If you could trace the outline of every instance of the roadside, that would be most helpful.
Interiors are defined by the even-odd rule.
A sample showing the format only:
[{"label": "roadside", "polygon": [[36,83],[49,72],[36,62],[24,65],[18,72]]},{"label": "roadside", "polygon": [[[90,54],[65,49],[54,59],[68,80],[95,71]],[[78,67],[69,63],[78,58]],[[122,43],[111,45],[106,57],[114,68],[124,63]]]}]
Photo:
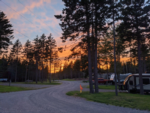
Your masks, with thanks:
[{"label": "roadside", "polygon": [[[46,82],[45,84],[45,82],[36,84],[35,82],[28,82],[30,83],[23,82],[11,83],[11,86],[21,87],[24,88],[37,89],[45,88],[54,86],[55,85],[59,85],[62,83],[58,81],[50,83],[48,83]],[[9,88],[9,83],[1,82],[0,85],[4,86],[8,86]]]},{"label": "roadside", "polygon": [[[52,87],[53,86],[49,85],[50,87],[37,90],[32,90],[16,92],[6,93],[0,93],[0,112],[3,113],[49,113],[113,113],[150,113],[149,111],[133,109],[125,107],[120,107],[112,105],[109,105],[101,103],[90,101],[88,101],[79,97],[75,97],[66,95],[67,92],[72,91],[80,91],[80,84],[83,86],[89,84],[84,83],[81,81],[60,81],[63,83],[60,85],[56,85]],[[112,93],[113,95],[116,93]]]},{"label": "roadside", "polygon": [[31,90],[31,88],[20,87],[14,86],[8,86],[0,85],[0,93],[12,92],[21,91]]},{"label": "roadside", "polygon": [[150,103],[150,100],[149,95],[141,95],[137,94],[123,93],[119,93],[118,96],[114,96],[116,95],[112,92],[103,92],[91,94],[89,92],[85,92],[81,93],[78,91],[72,91],[65,93],[70,96],[81,97],[86,99],[90,101],[94,101],[96,102],[103,103],[111,105],[119,106],[123,107],[127,107],[136,109],[145,110],[149,110],[150,112],[150,106],[149,108]]},{"label": "roadside", "polygon": [[[115,90],[115,85],[98,85],[99,90],[100,89],[104,89]],[[93,89],[95,87],[93,84]],[[89,85],[86,87],[89,88]]]}]

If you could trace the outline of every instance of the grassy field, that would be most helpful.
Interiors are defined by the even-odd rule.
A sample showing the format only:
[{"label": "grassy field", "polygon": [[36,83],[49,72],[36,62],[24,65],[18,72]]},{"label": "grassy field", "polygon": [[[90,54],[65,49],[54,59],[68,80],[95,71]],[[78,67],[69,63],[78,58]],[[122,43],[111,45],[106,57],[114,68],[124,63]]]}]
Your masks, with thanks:
[{"label": "grassy field", "polygon": [[[39,82],[36,84],[40,85],[60,85],[61,83],[55,81],[50,83],[45,81],[43,83]],[[16,82],[19,84],[35,84],[37,83],[35,82]]]},{"label": "grassy field", "polygon": [[61,80],[68,81],[76,81],[73,79],[63,79]]},{"label": "grassy field", "polygon": [[32,90],[30,88],[26,88],[13,86],[6,86],[0,85],[0,93],[10,92],[23,91],[28,90]]},{"label": "grassy field", "polygon": [[[99,85],[99,87],[98,85],[99,89],[106,89],[115,90],[115,85]],[[89,86],[86,87],[89,88]],[[93,87],[94,89],[94,84]]]},{"label": "grassy field", "polygon": [[115,96],[115,93],[111,92],[103,92],[95,94],[90,94],[89,92],[85,92],[81,93],[78,91],[72,91],[65,94],[68,94],[66,95],[73,96],[77,96],[85,98],[88,100],[102,103],[114,105],[119,106],[132,108],[144,110],[149,110],[150,112],[150,95],[145,95],[135,94],[123,93],[119,93],[119,95],[117,96]]}]

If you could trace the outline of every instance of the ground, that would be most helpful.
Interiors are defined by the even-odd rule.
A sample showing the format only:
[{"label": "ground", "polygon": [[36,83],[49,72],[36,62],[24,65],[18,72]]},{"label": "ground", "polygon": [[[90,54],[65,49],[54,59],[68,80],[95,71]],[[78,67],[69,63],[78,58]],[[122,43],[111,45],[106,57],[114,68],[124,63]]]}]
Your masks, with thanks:
[{"label": "ground", "polygon": [[[18,92],[4,93],[0,93],[0,113],[150,113],[150,112],[146,111],[136,110],[137,109],[126,108],[110,105],[103,104],[86,100],[78,97],[67,96],[66,93],[66,92],[75,90],[79,90],[80,83],[82,86],[87,85],[88,85],[88,83],[84,83],[81,81],[60,81],[63,83],[60,85],[50,86],[50,87],[42,89],[34,90],[22,91]],[[89,90],[85,88],[84,88],[83,90]]]}]

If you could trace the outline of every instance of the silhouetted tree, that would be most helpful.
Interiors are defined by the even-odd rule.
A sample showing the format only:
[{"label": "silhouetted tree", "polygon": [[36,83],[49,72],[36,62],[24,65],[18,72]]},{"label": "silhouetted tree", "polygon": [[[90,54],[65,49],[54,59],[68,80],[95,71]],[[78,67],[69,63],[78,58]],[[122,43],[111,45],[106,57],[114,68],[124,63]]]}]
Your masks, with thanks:
[{"label": "silhouetted tree", "polygon": [[12,36],[13,33],[12,26],[4,13],[0,11],[0,55],[5,52],[7,52],[8,47],[11,43],[11,39],[13,39],[13,34]]},{"label": "silhouetted tree", "polygon": [[17,68],[18,64],[18,56],[19,56],[21,52],[22,46],[21,42],[18,40],[20,39],[16,40],[16,41],[13,46],[11,50],[11,55],[13,55],[16,61],[16,67],[15,78],[15,82],[17,81],[17,77],[18,69],[17,71],[18,67]]}]

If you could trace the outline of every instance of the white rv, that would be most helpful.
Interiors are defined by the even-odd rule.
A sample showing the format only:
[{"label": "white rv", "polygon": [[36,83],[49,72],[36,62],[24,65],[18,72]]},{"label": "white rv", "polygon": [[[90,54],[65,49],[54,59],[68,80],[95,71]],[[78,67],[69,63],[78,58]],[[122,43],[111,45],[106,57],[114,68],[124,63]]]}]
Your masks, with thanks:
[{"label": "white rv", "polygon": [[[140,91],[139,78],[139,74],[132,74],[127,77],[126,78],[123,83],[123,90],[128,90],[128,92],[132,91],[139,92]],[[150,73],[143,73],[142,76],[143,82],[143,86],[144,92],[150,92]]]},{"label": "white rv", "polygon": [[[127,73],[125,74],[120,74],[120,81],[121,83],[124,82],[125,78],[133,73]],[[110,79],[111,82],[112,80],[112,83],[115,83],[115,74],[113,74],[115,73],[111,74]],[[117,81],[118,83],[118,80]]]}]

